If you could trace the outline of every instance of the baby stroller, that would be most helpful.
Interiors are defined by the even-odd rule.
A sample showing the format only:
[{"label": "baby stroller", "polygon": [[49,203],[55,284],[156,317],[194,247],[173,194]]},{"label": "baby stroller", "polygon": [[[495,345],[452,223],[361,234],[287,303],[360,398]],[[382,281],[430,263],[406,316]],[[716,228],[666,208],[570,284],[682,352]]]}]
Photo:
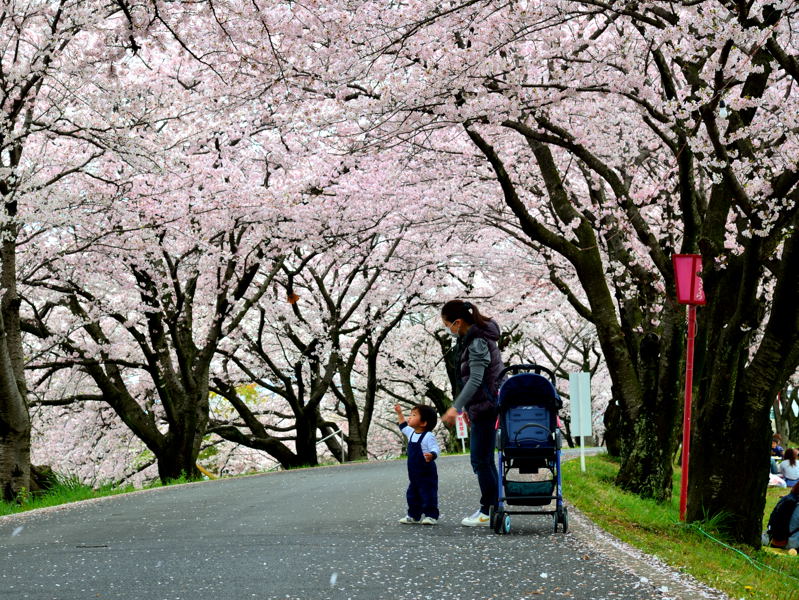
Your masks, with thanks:
[{"label": "baby stroller", "polygon": [[[555,377],[549,369],[533,364],[521,364],[507,367],[500,378],[512,374],[501,385],[498,395],[499,427],[497,432],[499,495],[497,508],[490,511],[490,524],[496,534],[509,533],[511,525],[510,514],[552,514],[555,533],[560,523],[564,534],[568,529],[567,508],[563,505],[561,475],[561,433],[557,426],[557,414],[563,403],[554,387]],[[542,469],[547,470],[551,477],[542,481],[531,481],[533,475]],[[510,510],[515,507],[543,507],[538,510]],[[555,501],[555,509],[550,509],[551,501]]]}]

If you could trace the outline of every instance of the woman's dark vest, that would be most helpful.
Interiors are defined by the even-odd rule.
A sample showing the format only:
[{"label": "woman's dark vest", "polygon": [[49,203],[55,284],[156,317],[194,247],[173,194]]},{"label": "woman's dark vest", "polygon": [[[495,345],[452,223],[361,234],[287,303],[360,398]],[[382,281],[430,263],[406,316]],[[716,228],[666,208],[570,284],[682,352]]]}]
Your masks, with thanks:
[{"label": "woman's dark vest", "polygon": [[497,343],[499,336],[499,326],[493,321],[488,321],[486,327],[482,328],[475,324],[469,329],[467,333],[461,340],[460,368],[461,388],[465,385],[470,376],[469,357],[469,346],[475,338],[483,338],[489,347],[490,363],[485,369],[482,384],[479,390],[466,406],[470,420],[475,421],[485,421],[494,420],[497,414],[496,405],[497,392],[501,383],[499,378],[504,365]]}]

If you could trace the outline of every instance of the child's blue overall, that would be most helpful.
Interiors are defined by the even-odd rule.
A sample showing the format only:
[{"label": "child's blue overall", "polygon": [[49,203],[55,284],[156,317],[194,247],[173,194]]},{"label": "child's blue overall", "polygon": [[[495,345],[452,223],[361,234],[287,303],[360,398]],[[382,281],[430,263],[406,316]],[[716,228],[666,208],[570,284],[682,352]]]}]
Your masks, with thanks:
[{"label": "child's blue overall", "polygon": [[438,501],[438,479],[435,461],[426,462],[421,444],[423,437],[429,433],[424,431],[414,443],[409,439],[407,451],[407,459],[408,473],[410,482],[406,494],[408,506],[408,516],[415,520],[420,520],[423,514],[438,520],[439,516]]}]

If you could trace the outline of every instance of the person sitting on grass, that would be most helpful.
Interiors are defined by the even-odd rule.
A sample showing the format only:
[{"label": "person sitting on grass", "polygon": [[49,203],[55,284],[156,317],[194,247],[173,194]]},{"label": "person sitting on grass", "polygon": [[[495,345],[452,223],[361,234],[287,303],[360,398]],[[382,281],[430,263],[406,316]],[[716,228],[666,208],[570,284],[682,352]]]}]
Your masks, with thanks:
[{"label": "person sitting on grass", "polygon": [[437,422],[437,414],[433,407],[422,404],[415,404],[407,421],[400,405],[396,404],[394,408],[400,429],[408,440],[407,461],[409,484],[406,494],[408,506],[407,515],[398,521],[403,524],[412,524],[435,525],[439,517],[438,498],[438,478],[435,460],[440,454],[439,446],[432,432]]},{"label": "person sitting on grass", "polygon": [[784,460],[778,465],[779,473],[786,482],[787,487],[792,487],[799,482],[799,462],[797,462],[797,456],[799,456],[799,451],[795,448],[788,448],[784,453]]},{"label": "person sitting on grass", "polygon": [[764,545],[768,539],[769,546],[789,550],[799,548],[799,483],[796,483],[791,489],[790,493],[780,499],[772,510],[769,520]]},{"label": "person sitting on grass", "polygon": [[779,461],[783,458],[784,449],[780,444],[781,440],[781,436],[778,434],[774,434],[772,438],[771,447],[771,457],[770,472],[773,474],[779,474],[778,465]]}]

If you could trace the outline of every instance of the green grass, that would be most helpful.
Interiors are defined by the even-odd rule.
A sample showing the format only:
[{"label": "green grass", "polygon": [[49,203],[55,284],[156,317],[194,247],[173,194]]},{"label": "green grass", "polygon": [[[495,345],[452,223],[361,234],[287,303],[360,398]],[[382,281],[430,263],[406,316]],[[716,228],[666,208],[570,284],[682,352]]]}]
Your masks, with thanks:
[{"label": "green grass", "polygon": [[[0,516],[13,514],[85,500],[117,495],[137,491],[133,485],[129,485],[118,487],[108,484],[96,489],[81,483],[76,478],[58,476],[55,485],[45,493],[23,494],[19,497],[18,502],[10,502],[0,501]],[[182,478],[169,481],[168,485],[188,483],[189,479]],[[163,487],[159,480],[147,486],[143,489]]]},{"label": "green grass", "polygon": [[76,479],[60,478],[54,487],[44,493],[38,494],[21,494],[18,502],[10,502],[0,501],[0,516],[24,512],[41,508],[55,506],[95,498],[120,494],[134,491],[133,486],[128,486],[116,488],[111,486],[104,486],[94,490],[91,486],[81,484]]},{"label": "green grass", "polygon": [[[660,504],[622,491],[612,485],[619,467],[617,463],[605,454],[586,458],[586,473],[581,473],[579,461],[567,461],[563,463],[564,497],[601,527],[625,542],[659,558],[669,565],[688,573],[698,580],[723,591],[732,597],[759,600],[799,600],[799,558],[777,555],[726,542],[731,547],[726,547],[703,534],[696,526],[688,526],[679,522],[679,468],[675,469],[672,502]],[[778,498],[788,491],[769,488],[763,526]],[[700,523],[702,530],[722,542],[725,538],[719,530],[720,522]]]}]

